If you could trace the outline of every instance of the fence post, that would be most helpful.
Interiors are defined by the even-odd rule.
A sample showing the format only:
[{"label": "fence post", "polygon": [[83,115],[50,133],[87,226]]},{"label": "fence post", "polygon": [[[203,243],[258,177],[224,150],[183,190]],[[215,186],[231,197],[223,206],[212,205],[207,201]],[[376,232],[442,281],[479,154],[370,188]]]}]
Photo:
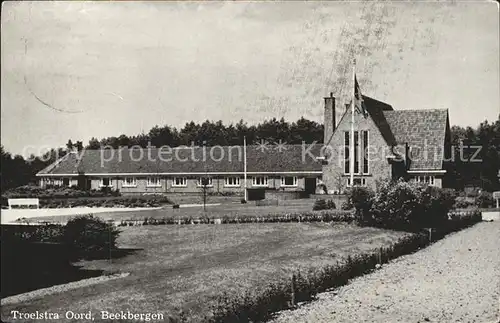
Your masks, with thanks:
[{"label": "fence post", "polygon": [[296,279],[295,274],[292,274],[291,281],[291,306],[294,307],[296,303],[295,296],[295,281]]}]

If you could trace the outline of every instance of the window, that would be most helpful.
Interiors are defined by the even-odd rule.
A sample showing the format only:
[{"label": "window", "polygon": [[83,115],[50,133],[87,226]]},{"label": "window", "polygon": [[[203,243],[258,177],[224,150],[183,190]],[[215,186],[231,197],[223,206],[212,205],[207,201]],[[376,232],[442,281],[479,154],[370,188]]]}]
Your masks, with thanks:
[{"label": "window", "polygon": [[[354,180],[354,186],[366,186],[366,178],[360,177],[356,177],[352,180]],[[346,185],[347,187],[351,187],[351,183],[350,178],[347,178],[346,181]]]},{"label": "window", "polygon": [[239,187],[240,185],[240,177],[226,177],[225,179],[224,186],[229,187]]},{"label": "window", "polygon": [[124,177],[122,181],[122,187],[135,187],[137,186],[136,181],[137,180],[133,177]]},{"label": "window", "polygon": [[[354,174],[360,174],[360,140],[361,132],[355,130],[354,135]],[[350,137],[350,132],[345,130],[344,135],[344,174],[350,174]]]},{"label": "window", "polygon": [[417,183],[427,184],[431,186],[434,186],[435,184],[435,176],[431,175],[418,175],[420,176],[415,176],[414,179]]},{"label": "window", "polygon": [[359,137],[359,133],[360,132],[356,131],[354,133],[354,172],[355,174],[359,174],[360,172],[360,161],[359,146],[360,142]]},{"label": "window", "polygon": [[266,176],[257,176],[252,178],[252,185],[255,186],[268,186],[268,177]]},{"label": "window", "polygon": [[297,177],[293,176],[284,176],[282,177],[281,178],[281,186],[297,186],[298,181]]},{"label": "window", "polygon": [[212,178],[208,177],[200,177],[197,182],[197,186],[200,187],[204,186],[204,181],[206,181],[205,183],[207,187],[212,187],[213,185],[213,183]]},{"label": "window", "polygon": [[185,177],[174,177],[172,186],[175,187],[186,187],[187,185],[187,178]]},{"label": "window", "polygon": [[68,178],[63,178],[63,182],[62,185],[65,186],[70,186],[70,179]]},{"label": "window", "polygon": [[369,135],[368,131],[362,131],[362,145],[363,165],[363,174],[369,174],[369,158],[368,154],[369,140]]},{"label": "window", "polygon": [[158,177],[148,177],[147,180],[147,187],[161,187],[161,179]]},{"label": "window", "polygon": [[102,178],[101,177],[99,186],[102,187],[108,187],[112,186],[110,178]]},{"label": "window", "polygon": [[349,137],[349,132],[345,131],[344,134],[344,172],[345,174],[349,174],[350,172],[349,156],[350,157],[349,151],[350,141]]}]

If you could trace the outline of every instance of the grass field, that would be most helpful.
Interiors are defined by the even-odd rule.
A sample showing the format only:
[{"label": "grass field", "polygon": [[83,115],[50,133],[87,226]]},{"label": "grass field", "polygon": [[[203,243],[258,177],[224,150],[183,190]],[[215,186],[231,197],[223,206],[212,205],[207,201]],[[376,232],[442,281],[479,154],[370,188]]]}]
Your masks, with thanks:
[{"label": "grass field", "polygon": [[[227,216],[231,217],[238,216],[277,214],[293,212],[298,212],[311,211],[315,200],[311,199],[294,200],[282,201],[282,205],[270,206],[257,206],[254,204],[229,203],[207,206],[206,213],[201,206],[189,207],[174,209],[170,206],[161,209],[140,211],[134,212],[126,211],[106,212],[95,214],[101,218],[107,220],[111,219],[116,221],[125,220],[142,220],[145,218],[188,218],[186,217],[198,218],[207,216],[211,218],[218,217]],[[70,216],[36,217],[31,218],[35,221],[38,220],[48,221],[65,222],[74,215]],[[88,213],[92,213],[92,209],[89,209]]]},{"label": "grass field", "polygon": [[63,313],[68,310],[76,312],[92,311],[96,317],[96,322],[100,321],[98,313],[102,310],[118,311],[127,310],[139,313],[158,312],[175,315],[180,308],[190,312],[188,316],[191,322],[197,322],[208,309],[215,297],[225,291],[237,293],[242,290],[263,288],[276,277],[288,277],[293,270],[334,264],[342,257],[388,245],[407,233],[370,228],[363,228],[345,224],[309,223],[282,223],[278,224],[262,224],[163,226],[124,227],[119,240],[120,247],[139,249],[133,253],[119,259],[87,261],[79,263],[86,269],[100,269],[111,271],[129,272],[130,276],[125,278],[44,297],[24,304],[2,306],[2,320],[9,321],[10,310],[29,312],[49,310],[53,312]]}]

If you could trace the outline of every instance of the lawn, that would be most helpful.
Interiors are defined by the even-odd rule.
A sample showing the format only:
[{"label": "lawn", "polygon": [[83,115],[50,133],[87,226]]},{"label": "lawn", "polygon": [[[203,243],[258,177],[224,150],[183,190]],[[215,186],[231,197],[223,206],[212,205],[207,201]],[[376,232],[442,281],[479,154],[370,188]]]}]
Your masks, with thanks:
[{"label": "lawn", "polygon": [[[139,211],[135,212],[127,211],[119,212],[121,211],[97,213],[95,215],[103,219],[107,220],[111,219],[115,221],[128,220],[143,220],[146,218],[172,218],[176,219],[181,218],[199,218],[203,217],[218,218],[224,216],[232,217],[239,216],[256,216],[270,214],[279,214],[297,212],[311,211],[315,200],[311,199],[293,200],[281,201],[282,205],[257,206],[252,203],[245,204],[237,203],[226,203],[218,205],[208,205],[205,212],[201,206],[183,207],[178,209],[174,209],[170,206],[159,209]],[[65,222],[75,215],[71,216],[32,217],[32,221],[40,220],[47,221]],[[88,213],[93,213],[90,207]]]},{"label": "lawn", "polygon": [[264,288],[269,282],[278,277],[289,277],[293,270],[334,264],[342,257],[388,245],[407,233],[370,228],[362,228],[347,224],[309,223],[291,223],[257,224],[216,225],[154,226],[123,227],[119,242],[120,247],[139,249],[133,253],[118,259],[86,261],[79,263],[86,269],[100,269],[110,271],[130,272],[130,276],[121,279],[48,296],[22,304],[2,306],[2,319],[8,321],[10,310],[29,312],[49,310],[53,312],[63,313],[68,310],[84,312],[91,310],[96,316],[96,322],[100,322],[98,314],[100,310],[164,313],[166,317],[177,312],[179,308],[189,311],[190,322],[198,322],[216,297],[224,291],[237,292],[246,289]]}]

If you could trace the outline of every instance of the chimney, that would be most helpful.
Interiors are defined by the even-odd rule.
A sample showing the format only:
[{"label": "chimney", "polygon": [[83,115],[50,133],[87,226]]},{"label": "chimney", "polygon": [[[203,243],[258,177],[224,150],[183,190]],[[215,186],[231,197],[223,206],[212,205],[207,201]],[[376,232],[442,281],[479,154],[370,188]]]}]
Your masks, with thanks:
[{"label": "chimney", "polygon": [[330,96],[331,97],[326,97],[324,98],[325,102],[324,115],[324,144],[326,144],[330,141],[336,125],[335,110],[335,97],[334,99],[333,94],[331,91]]}]

